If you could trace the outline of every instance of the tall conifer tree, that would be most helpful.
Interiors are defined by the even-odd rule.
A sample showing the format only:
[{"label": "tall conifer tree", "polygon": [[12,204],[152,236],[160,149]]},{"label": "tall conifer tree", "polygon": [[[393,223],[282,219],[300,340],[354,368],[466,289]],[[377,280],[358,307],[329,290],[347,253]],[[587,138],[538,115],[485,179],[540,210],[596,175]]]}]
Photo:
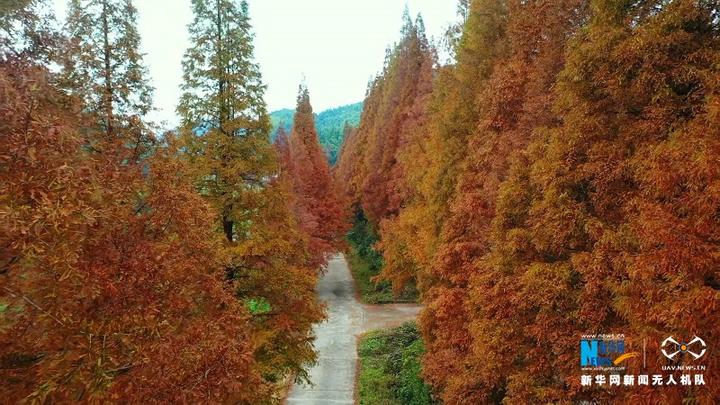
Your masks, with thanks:
[{"label": "tall conifer tree", "polygon": [[[625,333],[627,347],[641,347],[645,339],[648,353],[659,353],[659,345],[669,335],[706,338],[720,335],[717,311],[712,310],[720,304],[718,221],[720,162],[719,67],[720,47],[717,3],[688,0],[636,2],[597,0],[591,2],[593,13],[588,25],[569,43],[565,69],[560,73],[556,86],[556,109],[563,120],[549,131],[541,131],[526,153],[513,164],[508,181],[500,187],[493,237],[496,250],[483,262],[484,274],[474,284],[473,304],[482,309],[475,325],[481,342],[511,329],[526,332],[512,343],[517,361],[500,363],[509,385],[505,398],[507,402],[542,402],[603,400],[630,403],[713,403],[720,395],[720,387],[711,383],[701,387],[665,386],[661,394],[651,387],[618,392],[580,386],[577,367],[562,359],[577,358],[577,334],[603,331]],[[720,359],[706,356],[705,382],[719,378]],[[647,355],[646,370],[659,370],[668,363],[662,355]],[[552,348],[541,344],[550,333],[559,336]],[[642,360],[627,362],[631,370],[643,370]],[[492,343],[492,358],[503,358]]]},{"label": "tall conifer tree", "polygon": [[404,232],[414,225],[408,216],[402,220],[397,217],[415,196],[417,164],[424,158],[415,153],[411,158],[409,149],[424,148],[428,105],[431,96],[435,54],[426,37],[423,20],[419,15],[414,22],[406,8],[399,42],[389,51],[383,71],[371,84],[365,103],[361,127],[347,139],[336,173],[338,180],[345,179],[345,196],[351,196],[350,205],[362,208],[374,227],[380,230],[384,237],[380,245],[385,261],[382,277],[392,281],[398,292],[415,279],[417,266],[412,263],[414,259],[409,252],[417,243],[417,234],[413,232]]},{"label": "tall conifer tree", "polygon": [[342,240],[345,228],[342,208],[330,174],[329,164],[320,144],[315,124],[315,118],[311,104],[309,92],[305,84],[301,84],[299,91],[293,129],[290,141],[295,180],[294,184],[295,192],[299,196],[301,209],[301,224],[310,237],[311,251],[316,257],[317,263],[324,263],[328,255],[337,251],[342,245]]},{"label": "tall conifer tree", "polygon": [[371,105],[367,109],[378,108],[383,112],[371,120],[367,120],[361,130],[360,136],[367,138],[367,147],[364,151],[364,160],[366,175],[362,184],[361,203],[368,218],[378,227],[383,219],[396,216],[401,206],[408,198],[410,192],[404,179],[404,168],[399,159],[398,153],[411,139],[418,126],[422,121],[425,110],[424,102],[431,89],[432,70],[434,62],[433,53],[425,35],[424,24],[420,15],[414,23],[407,9],[404,14],[400,41],[390,50],[383,73],[376,83],[380,97],[367,99],[368,103],[380,103],[377,107]]},{"label": "tall conifer tree", "polygon": [[26,61],[46,63],[57,56],[57,47],[60,37],[53,26],[54,16],[42,11],[47,5],[45,0],[5,0],[0,5],[0,58],[16,57]]},{"label": "tall conifer tree", "polygon": [[218,230],[224,235],[227,277],[234,286],[238,297],[253,311],[253,322],[255,354],[267,383],[276,383],[290,373],[306,378],[305,367],[315,359],[310,337],[312,325],[323,318],[322,308],[313,293],[318,274],[308,255],[306,241],[292,214],[293,199],[279,172],[277,156],[270,143],[270,122],[263,97],[265,89],[258,66],[253,59],[253,39],[247,2],[227,0],[192,0],[194,18],[189,28],[192,45],[186,52],[183,63],[184,73],[183,93],[178,110],[183,120],[184,156],[189,160],[191,176],[197,189],[213,207],[216,214]]},{"label": "tall conifer tree", "polygon": [[[41,402],[64,403],[91,402],[260,402],[271,395],[263,385],[254,360],[249,317],[228,287],[218,246],[223,240],[213,233],[211,211],[185,180],[183,167],[174,148],[163,149],[145,161],[144,170],[135,165],[121,164],[111,149],[101,155],[88,153],[82,133],[97,124],[95,116],[82,111],[83,103],[55,86],[55,76],[45,68],[16,59],[0,62],[0,93],[4,97],[0,107],[0,214],[0,363],[0,395],[9,403]],[[138,190],[144,195],[143,204],[134,208],[128,204]]]},{"label": "tall conifer tree", "polygon": [[[511,283],[500,272],[496,274],[480,263],[492,251],[503,247],[493,247],[491,236],[500,184],[507,178],[511,159],[526,148],[537,129],[558,124],[558,116],[551,110],[555,96],[552,91],[558,74],[564,64],[566,39],[574,34],[587,19],[587,2],[580,0],[563,0],[550,3],[543,1],[507,1],[506,6],[506,31],[503,37],[503,52],[487,62],[492,70],[477,99],[477,124],[469,136],[467,157],[460,168],[460,175],[443,229],[433,267],[433,275],[436,281],[428,296],[431,310],[426,313],[424,324],[432,350],[425,360],[427,373],[442,387],[447,400],[462,397],[473,398],[473,402],[486,402],[503,394],[508,383],[515,389],[515,381],[505,382],[502,372],[520,357],[512,353],[529,336],[527,330],[513,325],[514,319],[506,319],[502,322],[487,322],[486,314],[501,313],[500,307],[515,308],[518,304],[508,302],[507,285],[497,282],[501,280]],[[485,360],[493,365],[486,370],[478,370],[476,366]],[[455,357],[451,367],[443,365],[451,355]],[[488,350],[498,354],[488,359],[483,356]],[[499,341],[518,342],[502,347]],[[484,342],[494,342],[489,349],[483,348]],[[479,280],[486,282],[477,286],[470,283]],[[551,359],[545,359],[541,364],[552,364]],[[561,327],[557,319],[552,319],[556,327]]]},{"label": "tall conifer tree", "polygon": [[443,226],[451,212],[448,201],[452,201],[462,169],[462,164],[468,151],[467,143],[478,121],[477,101],[492,71],[494,59],[505,51],[506,6],[504,1],[474,0],[468,6],[463,0],[459,9],[463,23],[462,37],[457,41],[454,64],[441,67],[434,72],[433,89],[429,100],[422,100],[427,117],[423,120],[398,156],[403,165],[412,168],[405,174],[409,187],[415,191],[404,205],[401,222],[394,223],[397,232],[414,236],[405,253],[396,255],[398,269],[405,267],[394,277],[386,272],[385,276],[400,282],[415,278],[422,289],[428,290],[436,281],[434,261]]},{"label": "tall conifer tree", "polygon": [[97,117],[98,125],[106,140],[129,138],[134,138],[132,147],[138,147],[144,140],[139,121],[152,109],[152,96],[153,90],[147,79],[147,70],[142,61],[143,56],[140,50],[140,38],[137,28],[137,10],[134,6],[132,0],[70,0],[67,20],[65,28],[71,42],[63,57],[64,67],[63,77],[64,85],[84,100],[87,109]]},{"label": "tall conifer tree", "polygon": [[270,123],[263,98],[265,89],[258,66],[253,59],[254,48],[247,2],[226,0],[193,0],[194,20],[189,26],[191,46],[186,52],[183,62],[184,74],[183,93],[178,110],[183,120],[189,154],[197,170],[196,179],[199,190],[210,199],[221,214],[223,230],[228,241],[236,241],[247,237],[249,230],[247,226],[255,215],[252,208],[257,204],[264,182],[275,170],[275,160],[269,142]]}]

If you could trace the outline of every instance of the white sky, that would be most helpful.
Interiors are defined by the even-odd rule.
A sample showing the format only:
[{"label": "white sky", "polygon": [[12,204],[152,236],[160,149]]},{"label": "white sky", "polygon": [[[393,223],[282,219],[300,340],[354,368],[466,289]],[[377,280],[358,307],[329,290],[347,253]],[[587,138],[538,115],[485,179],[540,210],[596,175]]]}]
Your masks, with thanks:
[{"label": "white sky", "polygon": [[[255,34],[255,57],[261,67],[264,81],[268,86],[265,98],[270,111],[285,108],[294,108],[298,85],[304,73],[311,95],[314,109],[318,111],[363,100],[368,81],[382,66],[386,47],[398,39],[403,9],[407,3],[412,14],[422,13],[429,37],[439,37],[449,23],[455,20],[456,0],[249,0],[251,19]],[[170,125],[177,124],[175,108],[180,95],[179,87],[182,79],[181,59],[188,44],[186,27],[192,18],[190,0],[134,0],[139,12],[139,29],[142,36],[142,47],[155,91],[155,105],[158,110],[151,118],[158,121],[167,121]],[[67,0],[53,0],[59,20],[64,20]]]}]

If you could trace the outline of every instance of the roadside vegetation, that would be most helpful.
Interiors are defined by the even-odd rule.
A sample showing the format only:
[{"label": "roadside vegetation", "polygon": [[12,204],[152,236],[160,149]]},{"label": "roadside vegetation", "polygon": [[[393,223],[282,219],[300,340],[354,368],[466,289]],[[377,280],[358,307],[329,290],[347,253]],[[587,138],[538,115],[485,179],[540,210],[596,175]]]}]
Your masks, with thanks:
[{"label": "roadside vegetation", "polygon": [[415,323],[409,322],[397,328],[392,329],[372,331],[363,336],[359,345],[360,369],[358,384],[358,396],[360,404],[387,405],[399,404],[408,405],[423,405],[436,403],[431,396],[429,386],[424,383],[420,376],[420,358],[424,350],[422,339]]},{"label": "roadside vegetation", "polygon": [[405,302],[416,302],[418,298],[417,290],[413,284],[405,286],[398,294],[394,293],[390,281],[376,281],[375,278],[380,274],[384,264],[382,255],[373,247],[378,240],[377,234],[360,210],[355,216],[352,227],[347,237],[350,248],[348,260],[353,277],[362,302],[368,304],[379,304]]}]

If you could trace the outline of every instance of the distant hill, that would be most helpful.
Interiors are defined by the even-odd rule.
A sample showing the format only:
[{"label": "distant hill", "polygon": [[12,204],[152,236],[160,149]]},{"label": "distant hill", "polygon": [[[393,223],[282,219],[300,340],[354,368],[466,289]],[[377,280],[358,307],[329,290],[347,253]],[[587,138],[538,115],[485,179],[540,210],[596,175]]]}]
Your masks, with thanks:
[{"label": "distant hill", "polygon": [[290,131],[293,123],[294,114],[294,110],[290,109],[284,109],[272,112],[271,111],[270,117],[272,124],[272,128],[271,137],[274,142],[277,129],[282,125],[283,125],[288,132]]},{"label": "distant hill", "polygon": [[[320,142],[327,154],[331,164],[335,164],[339,150],[343,142],[343,130],[346,122],[353,126],[359,126],[363,103],[358,103],[327,110],[315,115],[317,128]],[[272,139],[274,140],[275,133],[282,123],[288,132],[292,130],[294,110],[288,109],[283,109],[271,113],[270,116],[273,127],[272,132]]]}]

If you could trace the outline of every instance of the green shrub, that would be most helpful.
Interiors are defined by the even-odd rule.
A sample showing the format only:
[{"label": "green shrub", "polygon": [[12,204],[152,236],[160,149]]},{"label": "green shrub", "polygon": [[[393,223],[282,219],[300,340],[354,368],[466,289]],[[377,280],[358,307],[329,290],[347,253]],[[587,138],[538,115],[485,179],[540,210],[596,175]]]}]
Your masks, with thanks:
[{"label": "green shrub", "polygon": [[245,299],[245,305],[249,312],[254,315],[260,315],[270,313],[272,309],[271,305],[265,298],[261,297]]},{"label": "green shrub", "polygon": [[378,304],[394,302],[415,302],[418,297],[417,291],[412,284],[396,297],[389,282],[375,282],[371,280],[381,272],[384,265],[383,257],[374,247],[378,240],[377,234],[361,210],[358,210],[353,221],[353,226],[348,233],[347,237],[351,250],[348,258],[351,271],[360,293],[362,301],[369,304]]},{"label": "green shrub", "polygon": [[379,238],[376,232],[365,216],[362,210],[358,210],[353,221],[353,226],[348,233],[348,240],[354,248],[358,256],[365,261],[372,272],[378,273],[383,268],[383,259],[381,254],[375,250],[374,245],[378,242]]},{"label": "green shrub", "polygon": [[429,388],[422,380],[420,374],[421,370],[420,359],[424,351],[424,347],[418,330],[414,323],[407,323],[397,328],[373,331],[368,333],[361,339],[358,350],[360,361],[360,370],[358,387],[360,404],[365,405],[385,404],[392,405],[396,404],[421,405],[434,404]]},{"label": "green shrub", "polygon": [[418,339],[408,346],[403,352],[402,366],[399,375],[399,386],[397,392],[398,396],[403,404],[416,405],[428,404],[433,403],[429,386],[420,378],[421,368],[420,359],[424,351],[424,346],[422,340]]}]

